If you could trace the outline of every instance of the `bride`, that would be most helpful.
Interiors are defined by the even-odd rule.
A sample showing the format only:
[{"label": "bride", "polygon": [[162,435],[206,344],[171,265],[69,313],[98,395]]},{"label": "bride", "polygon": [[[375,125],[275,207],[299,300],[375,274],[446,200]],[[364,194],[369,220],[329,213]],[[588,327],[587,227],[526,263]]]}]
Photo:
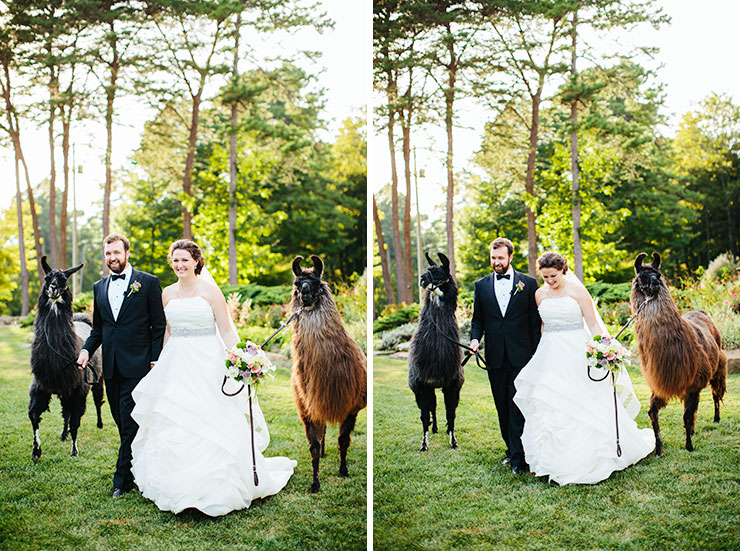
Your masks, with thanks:
[{"label": "bride", "polygon": [[616,381],[620,399],[617,405],[622,456],[617,456],[613,390],[609,376],[601,382],[594,382],[588,378],[585,346],[589,336],[584,327],[584,319],[591,335],[608,335],[586,288],[568,270],[566,258],[556,253],[546,252],[536,261],[546,285],[537,290],[535,298],[543,324],[542,338],[534,355],[515,380],[516,393],[513,399],[525,418],[522,440],[527,462],[534,473],[562,485],[571,483],[592,484],[608,478],[612,472],[623,469],[645,457],[655,448],[655,438],[652,429],[638,429],[634,420],[640,406],[634,393],[626,370],[622,369]]},{"label": "bride", "polygon": [[223,295],[207,271],[202,273],[204,262],[200,248],[191,240],[178,240],[170,246],[168,257],[179,281],[163,290],[162,296],[167,322],[164,347],[157,363],[131,393],[136,403],[132,415],[140,427],[132,446],[132,469],[136,483],[143,495],[153,501],[162,510],[178,513],[187,508],[195,508],[210,516],[217,516],[250,506],[252,500],[275,494],[285,487],[297,462],[284,457],[264,458],[261,453],[269,444],[269,434],[261,411],[253,398],[253,419],[255,430],[256,465],[260,483],[255,486],[252,470],[252,456],[246,391],[233,398],[223,395],[221,388],[225,366],[225,348],[237,344],[238,338]]}]

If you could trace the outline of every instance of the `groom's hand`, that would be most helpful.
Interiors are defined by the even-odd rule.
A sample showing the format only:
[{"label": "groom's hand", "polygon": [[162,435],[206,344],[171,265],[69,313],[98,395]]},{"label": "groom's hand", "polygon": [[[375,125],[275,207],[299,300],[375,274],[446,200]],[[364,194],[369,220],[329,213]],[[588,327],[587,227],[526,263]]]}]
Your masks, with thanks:
[{"label": "groom's hand", "polygon": [[79,355],[77,361],[78,367],[81,371],[82,370],[86,367],[89,361],[89,354],[87,350],[86,349],[82,349]]},{"label": "groom's hand", "polygon": [[479,342],[477,339],[473,339],[470,343],[470,347],[475,353],[479,348]]}]

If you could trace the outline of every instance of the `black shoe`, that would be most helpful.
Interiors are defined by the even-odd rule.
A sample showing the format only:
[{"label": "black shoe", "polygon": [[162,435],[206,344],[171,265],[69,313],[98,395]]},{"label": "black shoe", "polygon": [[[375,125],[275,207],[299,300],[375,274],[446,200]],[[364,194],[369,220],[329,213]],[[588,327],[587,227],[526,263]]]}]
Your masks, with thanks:
[{"label": "black shoe", "polygon": [[504,465],[510,465],[511,461],[510,457],[506,456],[502,461],[501,464]]},{"label": "black shoe", "polygon": [[116,499],[121,497],[130,490],[125,490],[121,488],[115,488],[112,495],[113,498]]},{"label": "black shoe", "polygon": [[514,465],[511,469],[513,474],[516,475],[522,475],[526,473],[528,471],[523,467],[518,465]]}]

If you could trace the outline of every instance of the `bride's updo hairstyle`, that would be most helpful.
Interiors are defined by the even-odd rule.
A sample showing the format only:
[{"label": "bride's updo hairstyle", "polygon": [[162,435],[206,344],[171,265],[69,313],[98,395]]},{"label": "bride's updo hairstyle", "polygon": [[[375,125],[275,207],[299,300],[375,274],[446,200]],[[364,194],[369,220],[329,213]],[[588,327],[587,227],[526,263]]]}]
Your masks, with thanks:
[{"label": "bride's updo hairstyle", "polygon": [[537,263],[538,269],[547,268],[552,268],[556,269],[564,274],[568,271],[567,259],[563,256],[554,252],[549,251],[544,253],[538,258]]},{"label": "bride's updo hairstyle", "polygon": [[194,272],[197,276],[201,273],[204,266],[204,259],[200,247],[192,241],[187,239],[183,239],[176,241],[170,245],[168,253],[168,260],[171,264],[174,251],[179,250],[186,250],[196,262]]}]

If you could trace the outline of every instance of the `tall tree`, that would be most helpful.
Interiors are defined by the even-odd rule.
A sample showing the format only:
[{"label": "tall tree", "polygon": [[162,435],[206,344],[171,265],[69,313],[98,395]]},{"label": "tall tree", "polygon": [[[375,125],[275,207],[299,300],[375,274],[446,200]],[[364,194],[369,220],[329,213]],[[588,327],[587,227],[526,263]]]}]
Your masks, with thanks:
[{"label": "tall tree", "polygon": [[497,76],[502,70],[511,84],[511,104],[515,106],[522,94],[529,99],[529,117],[524,113],[519,115],[524,119],[528,119],[529,141],[526,159],[525,196],[528,250],[528,271],[531,276],[536,276],[537,242],[535,176],[541,107],[545,86],[553,76],[564,73],[569,67],[560,58],[558,49],[568,30],[567,16],[571,7],[569,2],[552,2],[547,0],[513,3],[484,0],[478,0],[482,14],[485,15],[498,45],[502,51],[502,57],[495,56],[491,58],[494,63],[493,71]]},{"label": "tall tree", "polygon": [[455,258],[454,215],[453,205],[455,190],[453,131],[455,118],[455,103],[462,93],[461,84],[464,74],[475,64],[475,36],[479,26],[479,14],[472,9],[467,0],[421,0],[414,4],[413,15],[428,32],[428,41],[424,50],[424,61],[428,74],[437,83],[437,92],[442,97],[444,119],[447,142],[445,166],[447,174],[446,209],[447,255],[450,261],[450,271],[454,275],[456,266]]},{"label": "tall tree", "polygon": [[[40,282],[45,277],[41,264],[42,248],[38,217],[27,164],[24,155],[21,143],[21,131],[19,114],[14,103],[14,89],[12,83],[13,66],[17,61],[17,37],[6,24],[0,31],[0,64],[2,68],[2,79],[0,79],[0,93],[4,101],[4,107],[6,118],[6,124],[0,123],[0,127],[8,134],[12,141],[16,163],[16,179],[18,179],[19,164],[23,166],[27,193],[30,206],[35,244],[37,272]],[[23,292],[28,292],[26,287]]]},{"label": "tall tree", "polygon": [[[85,23],[95,28],[94,42],[90,47],[88,53],[92,73],[97,79],[104,96],[104,113],[106,132],[105,167],[105,180],[103,188],[102,238],[111,233],[110,222],[111,197],[113,186],[113,175],[112,166],[114,117],[116,113],[115,101],[121,91],[125,87],[123,83],[129,69],[142,65],[137,46],[138,42],[137,37],[143,26],[143,13],[129,0],[103,0],[98,3],[82,3],[79,7],[80,14]],[[103,262],[104,275],[108,273],[108,266]]]},{"label": "tall tree", "polygon": [[403,10],[403,4],[395,0],[382,0],[374,3],[373,35],[375,48],[374,63],[374,86],[385,94],[386,105],[377,110],[386,120],[381,124],[387,131],[391,168],[391,200],[392,204],[391,217],[392,246],[396,277],[398,302],[411,303],[410,288],[410,277],[404,257],[399,224],[398,185],[399,180],[397,168],[395,126],[399,116],[398,106],[399,98],[398,81],[408,48],[406,30],[407,15]]}]

